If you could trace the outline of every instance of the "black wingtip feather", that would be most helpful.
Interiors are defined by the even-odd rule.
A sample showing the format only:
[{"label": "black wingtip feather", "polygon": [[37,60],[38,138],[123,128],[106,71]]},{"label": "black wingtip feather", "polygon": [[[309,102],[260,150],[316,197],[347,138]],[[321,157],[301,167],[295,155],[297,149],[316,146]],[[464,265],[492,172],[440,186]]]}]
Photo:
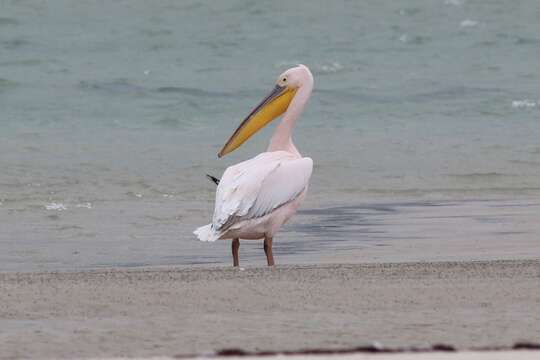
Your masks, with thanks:
[{"label": "black wingtip feather", "polygon": [[219,185],[220,179],[217,178],[208,174],[206,174],[206,177],[211,181],[217,185]]}]

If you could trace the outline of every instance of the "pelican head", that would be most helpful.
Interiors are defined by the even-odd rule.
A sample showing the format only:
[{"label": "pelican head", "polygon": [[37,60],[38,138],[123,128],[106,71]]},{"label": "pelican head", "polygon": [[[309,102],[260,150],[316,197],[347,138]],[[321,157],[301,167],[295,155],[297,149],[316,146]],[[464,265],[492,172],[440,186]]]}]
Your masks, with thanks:
[{"label": "pelican head", "polygon": [[304,65],[300,65],[287,70],[278,77],[274,88],[248,115],[242,122],[232,135],[218,154],[219,158],[235,150],[240,146],[259,130],[284,113],[288,108],[295,96],[298,90],[308,84],[313,85],[313,77],[309,69]]}]

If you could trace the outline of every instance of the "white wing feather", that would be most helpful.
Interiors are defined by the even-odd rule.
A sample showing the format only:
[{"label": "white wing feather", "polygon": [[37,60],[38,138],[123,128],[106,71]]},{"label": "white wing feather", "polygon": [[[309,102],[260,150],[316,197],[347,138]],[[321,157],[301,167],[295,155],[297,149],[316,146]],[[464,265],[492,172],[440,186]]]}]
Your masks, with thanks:
[{"label": "white wing feather", "polygon": [[298,158],[285,151],[263,153],[254,158],[230,167],[224,172],[216,193],[216,201],[212,227],[214,231],[223,231],[240,221],[261,217],[271,212],[275,209],[293,200],[304,191],[308,185],[312,170],[312,160],[308,158]]}]

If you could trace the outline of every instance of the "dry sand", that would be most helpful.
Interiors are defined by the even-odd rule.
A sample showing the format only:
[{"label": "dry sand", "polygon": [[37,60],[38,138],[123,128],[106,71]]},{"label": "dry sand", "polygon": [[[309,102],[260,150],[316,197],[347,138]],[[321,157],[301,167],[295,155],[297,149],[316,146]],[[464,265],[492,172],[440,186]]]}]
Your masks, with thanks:
[{"label": "dry sand", "polygon": [[459,348],[494,346],[509,346],[518,341],[538,342],[540,338],[540,260],[511,261],[294,266],[278,266],[274,268],[249,268],[243,271],[231,268],[185,269],[165,268],[54,273],[0,273],[0,358],[51,358],[135,356],[167,356],[202,353],[225,348],[240,348],[248,350],[294,350],[303,348],[352,347],[378,342],[391,347],[426,346],[436,343],[451,344]]}]

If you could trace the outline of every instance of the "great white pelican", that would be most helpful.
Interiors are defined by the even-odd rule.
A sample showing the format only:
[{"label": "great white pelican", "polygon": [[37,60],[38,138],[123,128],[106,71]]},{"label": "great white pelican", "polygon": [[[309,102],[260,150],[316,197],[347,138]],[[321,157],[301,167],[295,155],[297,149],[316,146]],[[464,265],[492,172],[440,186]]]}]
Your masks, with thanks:
[{"label": "great white pelican", "polygon": [[299,65],[286,71],[279,76],[275,86],[268,96],[250,112],[226,143],[217,156],[221,157],[235,150],[259,130],[276,118],[283,115],[282,119],[271,138],[267,151],[253,158],[227,168],[220,180],[216,191],[215,206],[212,223],[198,228],[193,233],[202,241],[214,241],[220,239],[232,239],[233,266],[239,266],[239,255],[240,239],[264,239],[264,248],[267,259],[268,266],[274,265],[272,250],[273,237],[284,223],[295,213],[306,195],[313,166],[312,158],[302,157],[292,140],[292,133],[294,126],[310,97],[314,83],[312,74],[307,66]]}]

